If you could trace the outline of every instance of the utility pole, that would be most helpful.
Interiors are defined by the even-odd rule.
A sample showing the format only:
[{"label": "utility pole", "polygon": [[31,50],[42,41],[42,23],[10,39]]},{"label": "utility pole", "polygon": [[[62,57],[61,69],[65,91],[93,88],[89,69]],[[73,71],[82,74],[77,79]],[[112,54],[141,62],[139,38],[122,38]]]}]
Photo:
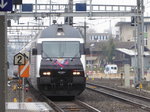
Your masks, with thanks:
[{"label": "utility pole", "polygon": [[[51,24],[51,14],[50,15],[49,18],[49,27]],[[52,1],[50,0],[50,13],[51,13],[51,8],[52,9],[51,7]]]},{"label": "utility pole", "polygon": [[73,12],[73,0],[69,0],[69,12]]},{"label": "utility pole", "polygon": [[35,0],[35,11],[37,14],[37,0]]},{"label": "utility pole", "polygon": [[84,18],[84,40],[86,44],[87,42],[86,43],[87,38],[86,40],[87,37],[86,32],[87,32],[86,28],[87,26],[86,22],[86,18]]},{"label": "utility pole", "polygon": [[137,79],[136,83],[141,83],[142,79],[144,76],[144,62],[143,58],[144,48],[144,21],[143,17],[144,11],[143,0],[137,0],[137,16],[138,14],[137,19],[137,48],[138,54],[137,67],[138,71],[137,69]]},{"label": "utility pole", "polygon": [[1,16],[0,14],[0,29],[1,27],[0,32],[0,72],[1,76],[0,81],[0,93],[1,91],[0,96],[0,108],[1,106],[0,112],[5,112],[5,104],[6,88],[6,82],[7,72],[7,68],[6,63],[7,63],[6,59],[7,60],[6,56],[7,56],[6,54],[7,50],[6,52],[7,47],[6,38],[7,40],[6,35],[6,30],[7,32],[6,23],[6,12],[5,14]]},{"label": "utility pole", "polygon": [[111,23],[112,23],[110,19],[109,22],[109,28],[110,32],[109,30],[110,35],[109,33],[111,39],[112,37],[112,28]]},{"label": "utility pole", "polygon": [[[37,0],[35,0],[35,12],[37,15]],[[35,16],[35,20],[37,20],[37,16]]]},{"label": "utility pole", "polygon": [[90,0],[90,13],[89,14],[91,19],[92,13],[92,0]]},{"label": "utility pole", "polygon": [[[69,3],[68,12],[71,13],[73,12],[73,0],[69,0]],[[69,25],[73,25],[73,17],[71,16],[69,17],[68,18],[68,23]]]}]

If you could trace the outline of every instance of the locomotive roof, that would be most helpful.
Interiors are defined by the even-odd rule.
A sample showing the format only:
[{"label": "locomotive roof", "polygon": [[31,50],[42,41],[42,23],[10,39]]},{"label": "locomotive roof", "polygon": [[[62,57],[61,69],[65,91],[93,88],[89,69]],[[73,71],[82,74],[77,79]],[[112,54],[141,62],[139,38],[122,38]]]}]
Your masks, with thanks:
[{"label": "locomotive roof", "polygon": [[82,38],[82,36],[80,32],[76,29],[69,25],[61,25],[56,24],[52,25],[47,28],[43,30],[39,36],[39,38]]}]

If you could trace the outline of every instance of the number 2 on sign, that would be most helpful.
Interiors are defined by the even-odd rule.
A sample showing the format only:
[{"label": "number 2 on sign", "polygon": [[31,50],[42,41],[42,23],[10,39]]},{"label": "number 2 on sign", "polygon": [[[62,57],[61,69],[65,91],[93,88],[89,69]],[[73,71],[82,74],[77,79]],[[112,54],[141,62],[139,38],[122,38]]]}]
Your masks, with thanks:
[{"label": "number 2 on sign", "polygon": [[21,63],[22,57],[23,56],[19,56],[17,57],[18,59],[18,64],[21,64],[22,62]]}]

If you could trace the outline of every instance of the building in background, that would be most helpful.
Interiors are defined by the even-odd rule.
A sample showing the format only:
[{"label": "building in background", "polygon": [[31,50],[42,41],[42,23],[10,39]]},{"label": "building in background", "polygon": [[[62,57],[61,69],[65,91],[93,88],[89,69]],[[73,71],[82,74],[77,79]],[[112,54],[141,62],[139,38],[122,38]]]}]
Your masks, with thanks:
[{"label": "building in background", "polygon": [[108,41],[111,37],[112,36],[108,33],[88,33],[87,35],[86,42],[89,43],[99,42]]},{"label": "building in background", "polygon": [[[90,48],[90,52],[91,54],[87,56],[87,65],[92,66],[100,67],[104,67],[108,63],[106,59],[105,53],[107,49],[106,50],[106,46],[109,46],[109,40],[113,39],[114,40],[115,50],[115,54],[113,58],[113,62],[110,64],[114,64],[118,65],[119,69],[122,68],[127,62],[133,69],[136,65],[136,59],[137,55],[134,55],[137,53],[135,49],[136,30],[136,26],[131,26],[131,23],[129,22],[119,22],[115,25],[118,29],[117,34],[116,36],[112,36],[111,33],[91,33],[87,34],[86,42],[87,40],[86,47],[89,48]],[[149,62],[150,56],[150,50],[149,52],[150,46],[150,22],[145,22],[144,25],[144,60],[145,64],[144,65],[145,71],[149,70],[150,66],[150,60]]]},{"label": "building in background", "polygon": [[[118,22],[116,25],[116,27],[118,27],[117,35],[118,39],[122,42],[127,42],[132,41],[130,42],[135,42],[136,38],[136,26],[131,26],[131,22]],[[145,46],[150,49],[150,22],[144,22],[144,46]]]}]

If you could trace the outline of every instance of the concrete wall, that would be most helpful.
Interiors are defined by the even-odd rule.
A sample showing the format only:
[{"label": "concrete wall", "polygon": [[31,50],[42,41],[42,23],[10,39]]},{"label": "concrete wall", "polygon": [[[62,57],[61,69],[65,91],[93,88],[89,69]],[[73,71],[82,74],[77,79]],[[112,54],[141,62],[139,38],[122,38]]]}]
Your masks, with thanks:
[{"label": "concrete wall", "polygon": [[134,40],[133,35],[133,33],[134,27],[129,25],[130,24],[125,24],[121,26],[120,31],[120,37],[121,41],[125,42],[129,41],[133,41]]}]

